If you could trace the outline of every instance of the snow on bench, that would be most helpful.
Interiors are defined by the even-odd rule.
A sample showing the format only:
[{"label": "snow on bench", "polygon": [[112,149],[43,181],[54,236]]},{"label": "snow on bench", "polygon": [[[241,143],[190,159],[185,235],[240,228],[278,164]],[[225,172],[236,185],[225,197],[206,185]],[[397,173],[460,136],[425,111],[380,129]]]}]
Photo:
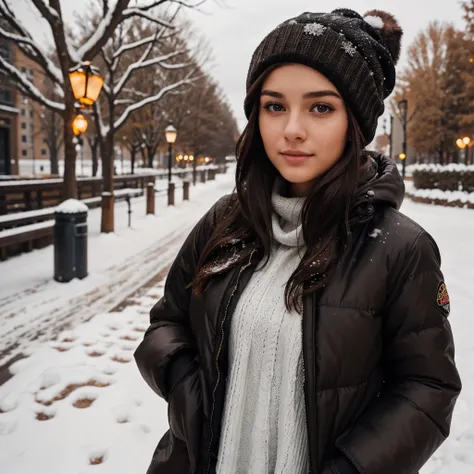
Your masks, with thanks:
[{"label": "snow on bench", "polygon": [[113,194],[115,198],[120,197],[125,197],[129,196],[131,197],[135,197],[143,195],[143,190],[140,188],[127,188],[123,189],[115,190]]},{"label": "snow on bench", "polygon": [[54,220],[50,220],[48,221],[6,230],[0,232],[0,247],[6,246],[12,243],[19,243],[27,241],[33,238],[37,238],[49,235],[51,234],[54,226]]},{"label": "snow on bench", "polygon": [[[14,225],[25,224],[39,220],[45,220],[49,218],[53,218],[56,206],[47,208],[3,215],[0,216],[0,232],[3,228]],[[141,188],[125,188],[127,189],[116,190],[113,195],[117,198],[125,198],[126,196],[135,197],[143,195],[143,192]],[[101,196],[84,199],[80,201],[89,206],[98,206],[101,201]]]},{"label": "snow on bench", "polygon": [[4,215],[0,216],[0,227],[16,224],[23,222],[37,219],[41,219],[43,220],[49,216],[53,216],[54,212],[54,208],[43,208],[45,209],[34,210],[17,213],[9,214]]}]

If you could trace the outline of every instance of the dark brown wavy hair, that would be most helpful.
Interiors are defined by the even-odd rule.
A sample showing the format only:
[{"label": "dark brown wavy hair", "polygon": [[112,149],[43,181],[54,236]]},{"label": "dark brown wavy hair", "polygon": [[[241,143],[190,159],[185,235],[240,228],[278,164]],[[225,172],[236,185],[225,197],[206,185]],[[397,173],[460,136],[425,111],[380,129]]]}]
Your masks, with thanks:
[{"label": "dark brown wavy hair", "polygon": [[[253,106],[247,125],[236,145],[237,166],[236,171],[236,186],[233,196],[224,212],[216,220],[216,226],[199,259],[195,276],[191,286],[194,294],[199,295],[205,290],[212,279],[247,261],[255,248],[263,251],[264,265],[268,262],[272,250],[273,236],[271,217],[273,208],[271,198],[274,181],[281,176],[266,154],[260,132],[258,120],[262,85],[271,72],[283,64],[279,64],[268,69],[255,83],[246,98]],[[306,199],[302,212],[302,222],[303,234],[307,249],[299,265],[288,281],[285,291],[285,302],[287,309],[302,311],[299,295],[310,293],[324,286],[334,266],[350,235],[349,216],[352,201],[358,186],[360,171],[367,159],[364,152],[363,135],[353,114],[348,108],[348,132],[345,150],[337,163],[316,180]]]}]

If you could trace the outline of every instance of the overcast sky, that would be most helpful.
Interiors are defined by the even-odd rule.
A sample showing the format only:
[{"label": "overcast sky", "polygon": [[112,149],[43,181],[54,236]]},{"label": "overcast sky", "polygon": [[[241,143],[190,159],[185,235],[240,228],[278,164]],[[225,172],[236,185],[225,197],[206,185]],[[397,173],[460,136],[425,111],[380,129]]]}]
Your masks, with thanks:
[{"label": "overcast sky", "polygon": [[[373,8],[385,10],[395,15],[404,30],[403,50],[398,69],[404,68],[407,47],[419,31],[423,29],[433,20],[452,22],[459,28],[463,27],[462,12],[459,0],[343,0],[334,2],[317,0],[225,0],[226,8],[219,7],[211,0],[202,7],[206,14],[190,11],[189,15],[196,25],[207,37],[213,48],[215,61],[212,73],[228,97],[241,130],[246,122],[243,110],[243,101],[245,94],[245,80],[252,53],[266,34],[283,21],[306,11],[325,12],[342,7],[351,8],[362,14]],[[6,0],[21,7],[18,12],[20,18],[24,19],[30,30],[39,37],[43,36],[44,27],[35,18],[34,8],[30,0]],[[75,10],[80,11],[89,3],[85,0],[61,0],[64,16],[71,22]]]}]

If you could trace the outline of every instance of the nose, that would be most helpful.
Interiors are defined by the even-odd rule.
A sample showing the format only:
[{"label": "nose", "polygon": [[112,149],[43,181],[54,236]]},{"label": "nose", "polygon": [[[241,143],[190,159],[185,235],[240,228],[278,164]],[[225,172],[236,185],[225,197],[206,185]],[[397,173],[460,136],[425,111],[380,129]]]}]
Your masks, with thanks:
[{"label": "nose", "polygon": [[284,135],[287,140],[292,141],[304,141],[307,137],[307,133],[305,125],[301,117],[296,111],[288,115],[288,120],[285,125],[284,131]]}]

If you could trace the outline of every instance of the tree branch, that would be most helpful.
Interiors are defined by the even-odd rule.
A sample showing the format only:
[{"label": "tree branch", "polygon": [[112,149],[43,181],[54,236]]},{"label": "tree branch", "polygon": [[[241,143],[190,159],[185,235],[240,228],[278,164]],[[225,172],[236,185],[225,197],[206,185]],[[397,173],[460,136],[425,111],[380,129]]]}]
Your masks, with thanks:
[{"label": "tree branch", "polygon": [[13,81],[16,88],[27,95],[33,100],[42,104],[51,110],[60,112],[66,109],[64,104],[52,101],[47,98],[16,68],[8,62],[0,55],[0,69],[3,69]]},{"label": "tree branch", "polygon": [[[121,78],[118,83],[114,88],[114,94],[118,95],[130,78],[131,74],[136,70],[144,67],[143,64],[149,61],[145,62],[145,60],[148,56],[153,48],[154,42],[148,44],[148,46],[142,55],[139,60],[129,66]],[[163,29],[157,31],[155,35],[155,40],[159,39],[165,30],[165,28],[161,28]],[[167,56],[163,56],[161,60],[165,60]]]},{"label": "tree branch", "polygon": [[45,18],[52,28],[56,25],[56,23],[60,18],[58,11],[48,5],[42,0],[31,0],[32,2],[38,10],[40,12],[41,16]]},{"label": "tree branch", "polygon": [[144,107],[147,105],[159,101],[163,97],[169,92],[177,88],[187,84],[192,84],[196,79],[190,79],[186,78],[173,84],[163,87],[158,94],[147,98],[141,101],[130,106],[126,109],[118,120],[114,124],[114,131],[116,131],[122,127],[127,120],[131,113]]},{"label": "tree branch", "polygon": [[171,64],[160,62],[157,64],[164,69],[169,70],[175,70],[182,69],[191,65],[195,63],[191,62],[178,64]]},{"label": "tree branch", "polygon": [[116,59],[124,53],[124,52],[129,51],[148,44],[155,41],[156,39],[156,35],[152,35],[132,43],[123,45],[113,54],[113,58]]},{"label": "tree branch", "polygon": [[100,22],[94,33],[87,42],[82,45],[77,51],[77,55],[83,60],[94,58],[112,35],[118,24],[124,20],[123,12],[129,4],[130,0],[118,0],[114,7],[109,9],[104,17]]},{"label": "tree branch", "polygon": [[137,5],[134,7],[143,11],[147,11],[151,9],[159,6],[166,3],[174,3],[187,8],[196,8],[204,4],[206,0],[199,0],[195,2],[187,2],[183,0],[157,0],[147,5]]},{"label": "tree branch", "polygon": [[24,55],[28,57],[39,65],[44,71],[47,76],[54,82],[62,86],[63,80],[61,70],[53,63],[33,40],[29,37],[25,37],[7,32],[7,31],[0,27],[0,37],[12,41],[20,48]]},{"label": "tree branch", "polygon": [[135,8],[129,8],[123,11],[123,20],[139,17],[147,20],[153,23],[158,24],[166,28],[172,29],[175,27],[171,23],[149,14],[141,10],[134,7]]}]

